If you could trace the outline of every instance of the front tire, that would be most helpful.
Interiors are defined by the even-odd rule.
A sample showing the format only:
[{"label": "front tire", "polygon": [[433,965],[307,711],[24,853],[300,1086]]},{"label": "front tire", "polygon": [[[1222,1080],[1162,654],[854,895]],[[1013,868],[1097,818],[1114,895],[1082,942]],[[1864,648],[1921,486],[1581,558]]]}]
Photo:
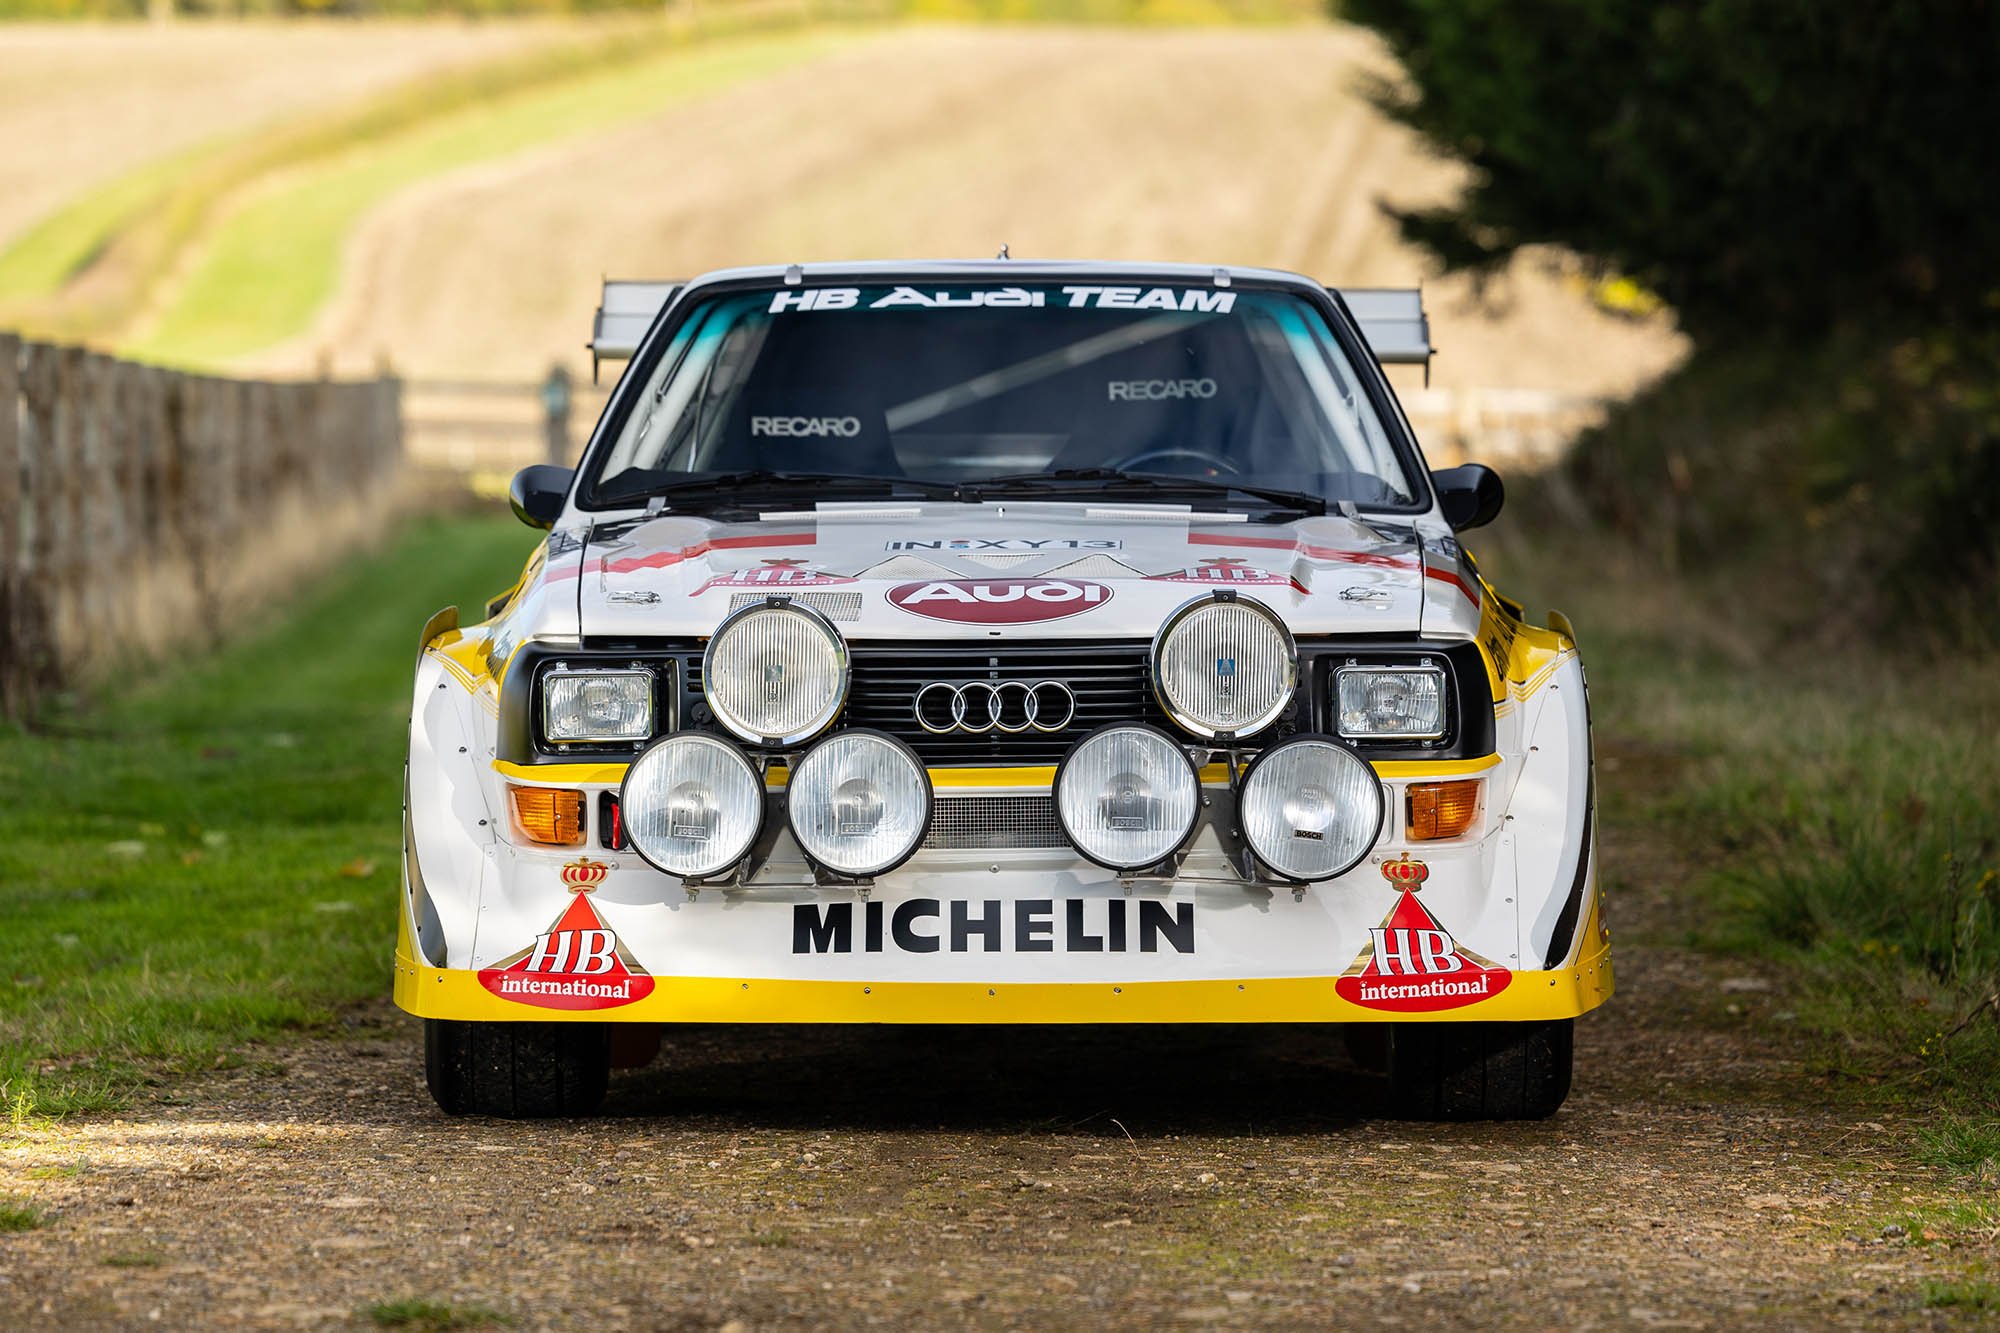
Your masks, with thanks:
[{"label": "front tire", "polygon": [[478,1022],[425,1019],[425,1060],[427,1085],[438,1106],[449,1115],[477,1114],[507,1118],[571,1117],[594,1114],[605,1098],[611,1061],[609,1023]]},{"label": "front tire", "polygon": [[1539,1119],[1549,1117],[1562,1105],[1571,1087],[1574,1019],[1527,1022],[1397,1023],[1390,1036],[1389,1069],[1392,1111],[1398,1118],[1447,1121]]}]

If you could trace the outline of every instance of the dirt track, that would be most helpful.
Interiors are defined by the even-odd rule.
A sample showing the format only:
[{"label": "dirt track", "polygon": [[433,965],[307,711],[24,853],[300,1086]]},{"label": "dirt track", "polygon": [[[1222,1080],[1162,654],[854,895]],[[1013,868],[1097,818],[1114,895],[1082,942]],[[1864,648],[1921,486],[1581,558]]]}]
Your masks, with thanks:
[{"label": "dirt track", "polygon": [[342,1325],[371,1302],[415,1297],[498,1310],[525,1327],[744,1328],[817,1325],[1160,1326],[1440,1325],[1726,1327],[1747,1323],[1947,1326],[1947,1314],[1921,1309],[1919,1282],[1952,1268],[1950,1249],[1912,1247],[1885,1226],[1946,1195],[1946,1182],[1909,1162],[1905,1129],[1840,1105],[1781,1052],[1785,999],[1759,978],[1654,945],[1678,910],[1663,849],[1612,841],[1611,874],[1630,888],[1619,905],[1620,996],[1580,1026],[1577,1092],[1553,1121],[1527,1125],[1419,1126],[1374,1119],[1380,1085],[1346,1061],[1337,1035],[1317,1032],[690,1031],[646,1071],[618,1077],[604,1120],[541,1125],[443,1119],[422,1091],[416,1025],[382,1007],[357,1015],[353,1038],[267,1054],[121,1120],[71,1123],[0,1153],[0,1190],[29,1195],[55,1216],[44,1230],[0,1238],[0,1325]]},{"label": "dirt track", "polygon": [[[690,103],[611,133],[447,174],[379,209],[351,243],[343,291],[310,335],[261,363],[308,368],[328,349],[336,362],[367,370],[382,353],[413,374],[538,375],[555,358],[588,371],[580,350],[601,275],[676,276],[732,264],[842,258],[992,255],[1004,240],[1015,255],[1269,264],[1352,285],[1414,283],[1429,271],[1377,207],[1384,197],[1409,205],[1447,196],[1457,175],[1366,104],[1362,81],[1393,67],[1365,32],[1329,25],[1287,29],[1177,31],[911,28],[862,36],[841,52]],[[1519,386],[1579,393],[1624,393],[1677,358],[1681,343],[1667,328],[1605,316],[1537,263],[1522,263],[1502,286],[1500,315],[1474,310],[1463,279],[1430,285],[1440,385]]]}]

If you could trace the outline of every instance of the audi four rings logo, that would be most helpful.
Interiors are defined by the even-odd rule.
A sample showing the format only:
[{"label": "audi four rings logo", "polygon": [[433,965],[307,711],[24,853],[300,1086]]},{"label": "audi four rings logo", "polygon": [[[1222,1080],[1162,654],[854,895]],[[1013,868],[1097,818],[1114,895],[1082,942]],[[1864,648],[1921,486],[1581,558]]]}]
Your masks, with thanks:
[{"label": "audi four rings logo", "polygon": [[980,734],[996,731],[1011,734],[1031,730],[1056,733],[1069,725],[1075,718],[1076,702],[1070,688],[1059,682],[1047,680],[1032,684],[1019,681],[965,683],[931,682],[918,691],[914,705],[915,720],[927,731],[939,735],[957,731]]}]

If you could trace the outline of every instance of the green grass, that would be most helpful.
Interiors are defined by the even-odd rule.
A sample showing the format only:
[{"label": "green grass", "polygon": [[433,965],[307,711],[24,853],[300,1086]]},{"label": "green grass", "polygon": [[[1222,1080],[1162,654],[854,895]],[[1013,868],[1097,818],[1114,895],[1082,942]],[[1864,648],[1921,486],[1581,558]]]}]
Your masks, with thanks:
[{"label": "green grass", "polygon": [[498,97],[417,124],[389,138],[352,148],[276,180],[215,225],[199,246],[195,265],[142,337],[124,349],[130,355],[184,365],[217,365],[301,334],[335,290],[346,241],[364,214],[398,191],[463,166],[633,120],[732,84],[825,54],[842,39],[824,32],[806,32],[708,43]]},{"label": "green grass", "polygon": [[447,1330],[511,1325],[511,1317],[483,1306],[453,1306],[438,1302],[418,1299],[403,1299],[371,1304],[360,1310],[361,1315],[377,1326],[423,1330]]},{"label": "green grass", "polygon": [[1918,1158],[1927,1165],[1965,1175],[2000,1173],[2000,1120],[1955,1119],[1939,1125],[1924,1127],[1918,1134]]},{"label": "green grass", "polygon": [[31,1204],[0,1196],[0,1234],[25,1232],[45,1226],[47,1218],[43,1212]]},{"label": "green grass", "polygon": [[400,780],[416,634],[427,615],[448,602],[471,607],[512,580],[534,537],[507,517],[424,520],[389,547],[306,594],[263,630],[184,668],[149,672],[127,692],[33,734],[0,729],[0,888],[9,928],[0,934],[0,1095],[19,1126],[36,1116],[118,1106],[149,1077],[236,1062],[242,1044],[329,1026],[343,1005],[387,992],[397,879]]},{"label": "green grass", "polygon": [[104,1266],[116,1268],[153,1268],[161,1266],[165,1259],[159,1254],[152,1251],[120,1251],[106,1256],[100,1261]]},{"label": "green grass", "polygon": [[1923,1303],[1927,1308],[1952,1308],[1971,1311],[2000,1311],[2000,1282],[1981,1278],[1954,1278],[1927,1280],[1921,1288]]},{"label": "green grass", "polygon": [[1501,588],[1568,611],[1580,629],[1600,741],[1629,751],[1601,777],[1605,840],[1645,833],[1685,863],[1646,869],[1646,875],[1686,875],[1679,942],[1767,960],[1796,980],[1794,1006],[1821,1072],[1856,1089],[1975,1112],[2000,1096],[2000,914],[2000,668],[1979,654],[1923,659],[1901,644],[1858,636],[1841,651],[1800,651],[1771,640],[1738,599],[1670,579],[1642,561],[1620,559],[1611,543],[1543,527],[1532,539],[1510,532],[1476,544]]}]

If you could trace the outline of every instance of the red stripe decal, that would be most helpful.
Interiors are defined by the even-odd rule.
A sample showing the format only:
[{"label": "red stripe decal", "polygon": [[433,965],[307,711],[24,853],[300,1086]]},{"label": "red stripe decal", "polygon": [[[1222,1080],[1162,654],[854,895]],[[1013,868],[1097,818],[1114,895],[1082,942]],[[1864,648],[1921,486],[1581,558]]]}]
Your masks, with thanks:
[{"label": "red stripe decal", "polygon": [[791,533],[712,538],[674,551],[660,551],[641,556],[625,556],[612,559],[595,558],[581,562],[578,567],[554,571],[546,581],[553,582],[601,570],[612,573],[626,573],[649,568],[666,568],[704,555],[715,550],[784,547],[816,544],[816,533]]},{"label": "red stripe decal", "polygon": [[1480,594],[1456,573],[1448,569],[1426,564],[1425,571],[1426,577],[1438,580],[1454,586],[1468,598],[1476,610],[1480,605]]},{"label": "red stripe decal", "polygon": [[1294,538],[1261,537],[1246,534],[1189,532],[1188,537],[1189,544],[1204,545],[1217,545],[1275,549],[1296,549],[1298,544]]}]

